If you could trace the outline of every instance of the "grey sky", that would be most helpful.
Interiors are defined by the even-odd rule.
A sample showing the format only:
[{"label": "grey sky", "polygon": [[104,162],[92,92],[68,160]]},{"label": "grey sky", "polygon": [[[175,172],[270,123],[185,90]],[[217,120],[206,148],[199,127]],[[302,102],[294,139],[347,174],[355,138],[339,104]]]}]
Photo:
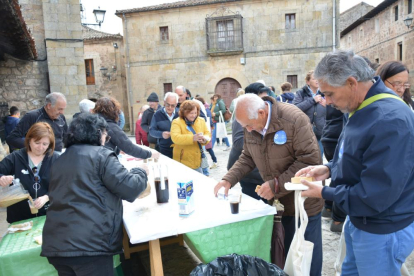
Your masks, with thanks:
[{"label": "grey sky", "polygon": [[[96,23],[94,17],[93,13],[93,9],[97,9],[99,5],[101,9],[106,10],[105,20],[100,30],[105,32],[112,33],[122,33],[122,22],[120,18],[115,15],[115,11],[119,10],[149,6],[156,5],[164,3],[177,2],[177,0],[137,0],[133,1],[129,0],[80,0],[85,9],[84,14],[86,18],[82,22],[89,23]],[[342,12],[361,2],[360,0],[340,0],[340,11]],[[369,4],[375,6],[382,2],[382,0],[365,0],[363,1]]]}]

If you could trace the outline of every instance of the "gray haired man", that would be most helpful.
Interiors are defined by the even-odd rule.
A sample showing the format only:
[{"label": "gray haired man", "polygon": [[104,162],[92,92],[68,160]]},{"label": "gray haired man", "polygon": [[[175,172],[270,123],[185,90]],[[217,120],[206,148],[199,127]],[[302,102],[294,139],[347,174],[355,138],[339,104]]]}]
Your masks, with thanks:
[{"label": "gray haired man", "polygon": [[400,275],[401,266],[414,248],[414,114],[406,104],[393,91],[386,87],[380,77],[374,77],[374,72],[363,58],[350,51],[338,51],[326,55],[317,66],[314,73],[321,91],[325,95],[326,103],[345,113],[349,113],[349,118],[340,136],[332,161],[324,165],[310,166],[297,172],[296,176],[305,175],[320,181],[331,177],[331,185],[324,187],[314,185],[306,181],[301,181],[310,188],[302,192],[302,196],[312,198],[322,198],[332,201],[348,215],[343,231],[346,244],[346,256],[342,266],[342,275]]},{"label": "gray haired man", "polygon": [[61,152],[63,145],[63,137],[68,128],[65,117],[63,114],[66,107],[66,98],[62,93],[54,92],[46,96],[45,102],[45,106],[29,112],[21,119],[19,123],[6,139],[7,143],[13,149],[19,149],[24,147],[25,136],[32,125],[38,122],[45,122],[51,125],[55,136],[55,151]]}]

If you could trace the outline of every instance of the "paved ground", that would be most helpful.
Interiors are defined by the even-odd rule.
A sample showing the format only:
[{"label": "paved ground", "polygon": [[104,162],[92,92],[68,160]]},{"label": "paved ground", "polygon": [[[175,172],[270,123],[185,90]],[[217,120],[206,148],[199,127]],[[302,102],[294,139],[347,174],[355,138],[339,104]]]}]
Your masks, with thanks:
[{"label": "paved ground", "polygon": [[[163,247],[162,250],[165,276],[179,276],[188,275],[191,271],[199,262],[199,261],[189,249],[180,247],[176,245],[170,245],[172,246]],[[333,267],[337,254],[339,238],[341,234],[333,233],[329,230],[330,220],[323,218],[322,222],[323,248],[323,271],[322,275],[327,276],[335,275]],[[149,260],[147,251],[137,254],[132,254],[130,261],[123,261],[123,265],[125,276],[133,275],[137,275],[141,276],[146,275],[150,275],[149,270]],[[210,177],[218,181],[227,171],[227,163],[229,151],[223,151],[226,146],[216,145],[214,150],[218,160],[219,167],[210,171]],[[7,228],[5,209],[0,209],[0,236],[4,233]],[[407,259],[406,264],[408,269],[412,274],[414,271],[414,253]],[[210,157],[207,158],[211,161]]]}]

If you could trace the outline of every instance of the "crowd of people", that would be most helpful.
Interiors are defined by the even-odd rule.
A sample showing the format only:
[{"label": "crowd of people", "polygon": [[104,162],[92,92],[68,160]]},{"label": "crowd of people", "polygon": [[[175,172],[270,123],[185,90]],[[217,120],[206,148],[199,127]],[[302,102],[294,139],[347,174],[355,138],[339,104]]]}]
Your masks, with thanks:
[{"label": "crowd of people", "polygon": [[[411,98],[408,67],[398,61],[390,61],[378,66],[348,50],[326,54],[314,70],[307,72],[304,80],[306,84],[294,93],[292,83],[280,84],[280,95],[276,95],[274,87],[265,85],[261,80],[240,88],[228,108],[219,94],[214,94],[208,103],[199,95],[193,98],[190,91],[182,85],[164,95],[162,106],[157,93],[151,92],[147,99],[148,104],[141,107],[135,127],[135,145],[122,129],[125,122],[120,104],[115,98],[103,97],[93,101],[84,98],[79,104],[80,112],[75,114],[69,127],[64,114],[67,103],[64,95],[57,92],[47,95],[44,107],[26,113],[21,119],[18,107],[11,107],[9,116],[4,119],[7,140],[11,153],[0,162],[0,187],[10,186],[17,177],[33,199],[39,214],[32,214],[26,200],[7,207],[7,221],[11,223],[47,214],[43,235],[42,253],[61,275],[78,275],[93,270],[96,275],[107,275],[112,269],[112,256],[122,252],[122,200],[133,201],[146,189],[148,169],[144,166],[127,171],[117,158],[122,152],[140,159],[159,158],[161,154],[207,176],[219,165],[213,147],[221,142],[225,144],[224,151],[229,151],[228,171],[214,188],[215,195],[223,187],[226,194],[235,184],[240,183],[243,193],[270,204],[277,200],[285,206],[281,221],[285,232],[284,243],[286,257],[295,234],[295,213],[294,194],[284,187],[295,176],[309,176],[320,182],[331,178],[330,186],[322,186],[303,180],[308,189],[301,194],[306,198],[304,205],[309,220],[304,237],[314,244],[310,275],[321,275],[323,262],[321,216],[332,217],[331,231],[343,232],[346,243],[346,256],[343,262],[341,275],[381,275],[384,270],[390,275],[398,275],[403,264],[414,248],[414,172],[413,168],[414,104]],[[218,125],[231,123],[233,146],[227,137],[218,136]],[[223,120],[225,112],[231,112],[231,119]],[[323,156],[328,161],[323,166]]]}]

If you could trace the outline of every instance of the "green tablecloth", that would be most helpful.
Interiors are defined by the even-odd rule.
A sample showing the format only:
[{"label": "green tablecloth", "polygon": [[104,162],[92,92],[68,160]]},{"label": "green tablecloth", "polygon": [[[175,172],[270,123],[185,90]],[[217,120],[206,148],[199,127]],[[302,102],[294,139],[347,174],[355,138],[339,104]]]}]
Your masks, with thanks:
[{"label": "green tablecloth", "polygon": [[[23,222],[33,221],[33,226],[31,230],[10,234],[10,233],[3,237],[0,243],[0,275],[9,276],[20,276],[24,275],[37,276],[47,276],[58,275],[53,266],[49,264],[47,258],[40,256],[41,246],[34,241],[34,237],[42,235],[43,227],[47,216],[41,216],[35,218],[13,223],[14,224],[25,223]],[[114,257],[114,267],[118,267],[120,264],[119,254]]]},{"label": "green tablecloth", "polygon": [[271,241],[273,226],[273,215],[261,217],[254,219],[228,224],[192,232],[184,234],[184,238],[187,244],[200,260],[204,263],[208,263],[218,257],[234,253],[241,255],[249,255],[258,257],[270,263],[270,258]]}]

